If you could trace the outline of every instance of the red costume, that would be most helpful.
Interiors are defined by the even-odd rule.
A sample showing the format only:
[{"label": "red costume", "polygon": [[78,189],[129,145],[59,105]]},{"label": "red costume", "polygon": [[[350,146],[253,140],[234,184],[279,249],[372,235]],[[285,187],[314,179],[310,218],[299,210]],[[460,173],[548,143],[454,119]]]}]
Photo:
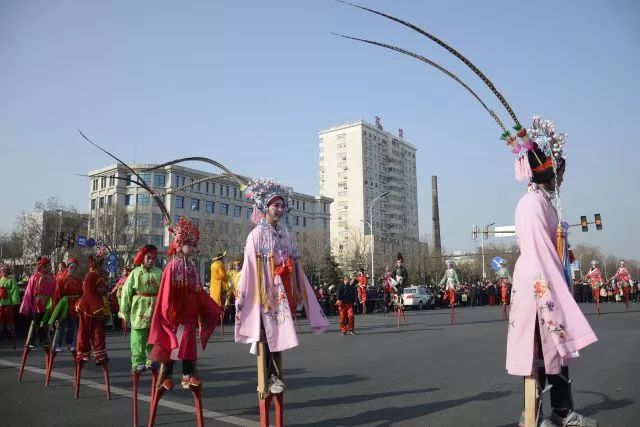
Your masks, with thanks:
[{"label": "red costume", "polygon": [[361,303],[366,303],[367,299],[367,294],[366,290],[368,281],[367,276],[362,273],[357,276],[358,284],[358,296]]},{"label": "red costume", "polygon": [[82,284],[82,294],[75,307],[79,321],[76,361],[85,361],[89,360],[89,355],[91,349],[93,351],[95,364],[100,365],[108,361],[105,343],[104,320],[104,303],[103,296],[106,285],[106,281],[103,274],[92,266],[89,273],[88,272]]}]

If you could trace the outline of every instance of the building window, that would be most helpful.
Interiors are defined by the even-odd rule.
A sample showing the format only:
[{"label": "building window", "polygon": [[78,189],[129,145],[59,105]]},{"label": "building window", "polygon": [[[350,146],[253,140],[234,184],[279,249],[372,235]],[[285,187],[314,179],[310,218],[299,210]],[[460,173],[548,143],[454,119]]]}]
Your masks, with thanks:
[{"label": "building window", "polygon": [[164,174],[154,174],[153,178],[154,186],[157,187],[165,187],[166,181],[166,175]]},{"label": "building window", "polygon": [[192,198],[190,199],[191,209],[193,211],[199,211],[200,201],[200,200],[196,198]]},{"label": "building window", "polygon": [[221,185],[219,186],[220,188],[219,194],[222,196],[224,195],[224,187]]},{"label": "building window", "polygon": [[326,218],[323,218],[323,229],[327,229],[327,224],[328,222]]},{"label": "building window", "polygon": [[229,204],[224,203],[220,203],[220,213],[223,215],[229,215]]},{"label": "building window", "polygon": [[[246,208],[245,211],[246,215],[246,219],[251,219],[252,214],[253,212],[253,208]],[[289,216],[285,217],[288,218],[288,217]]]},{"label": "building window", "polygon": [[176,196],[175,198],[175,202],[176,208],[184,208],[184,196]]},{"label": "building window", "polygon": [[159,247],[163,246],[163,235],[157,235],[155,234],[150,236],[150,243],[155,246]]},{"label": "building window", "polygon": [[104,199],[104,197],[100,197],[99,200],[99,207],[100,209],[104,208],[105,197]]},{"label": "building window", "polygon": [[108,195],[107,198],[107,206],[111,206],[113,202],[113,195]]},{"label": "building window", "polygon": [[201,191],[201,184],[199,181],[196,185],[196,191],[199,192]]},{"label": "building window", "polygon": [[226,187],[226,196],[229,197],[229,187],[228,185],[224,187]]},{"label": "building window", "polygon": [[109,175],[109,187],[110,187],[115,185],[115,175],[111,175],[110,177]]},{"label": "building window", "polygon": [[215,194],[215,183],[211,183],[211,193],[209,194]]},{"label": "building window", "polygon": [[303,217],[303,227],[306,227],[307,225],[307,218],[305,217]]},{"label": "building window", "polygon": [[241,217],[242,206],[234,206],[234,217]]},{"label": "building window", "polygon": [[212,201],[206,201],[205,204],[206,212],[213,214],[214,212],[214,202]]},{"label": "building window", "polygon": [[139,194],[137,200],[138,204],[142,206],[148,206],[150,203],[150,195],[148,194]]},{"label": "building window", "polygon": [[233,190],[234,196],[232,197],[236,198],[238,197],[237,194],[237,188],[234,187]]},{"label": "building window", "polygon": [[155,212],[152,216],[152,226],[155,228],[162,228],[163,226],[163,215],[161,214],[155,214]]},{"label": "building window", "polygon": [[92,189],[93,191],[97,191],[98,187],[98,180],[96,179],[95,178],[92,182]]},{"label": "building window", "polygon": [[95,210],[96,206],[96,199],[91,199],[91,210]]},{"label": "building window", "polygon": [[294,217],[293,215],[293,225],[295,226],[299,226],[299,216],[295,215]]},{"label": "building window", "polygon": [[303,201],[303,206],[302,210],[305,211],[306,211],[306,203],[307,202]]},{"label": "building window", "polygon": [[103,189],[106,187],[106,176],[102,176],[104,177],[101,177],[100,182],[100,188]]},{"label": "building window", "polygon": [[128,206],[133,206],[134,204],[134,195],[128,194],[126,195],[125,196],[125,205]]},{"label": "building window", "polygon": [[138,214],[137,217],[137,225],[143,227],[144,227],[148,226],[149,222],[149,214]]},{"label": "building window", "polygon": [[127,186],[131,186],[135,185],[131,182],[133,179],[133,175],[129,174],[127,174],[126,177]]},{"label": "building window", "polygon": [[151,173],[147,172],[141,172],[143,173],[139,173],[140,178],[145,182],[143,183],[150,184],[151,182]]}]

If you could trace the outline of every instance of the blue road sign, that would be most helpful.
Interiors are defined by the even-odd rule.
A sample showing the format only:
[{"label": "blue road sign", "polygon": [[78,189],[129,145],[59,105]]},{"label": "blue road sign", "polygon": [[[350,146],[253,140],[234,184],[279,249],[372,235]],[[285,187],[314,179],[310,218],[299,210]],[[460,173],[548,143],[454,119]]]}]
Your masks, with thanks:
[{"label": "blue road sign", "polygon": [[87,242],[86,236],[77,236],[77,245],[82,247],[86,246],[86,240]]},{"label": "blue road sign", "polygon": [[495,271],[497,272],[502,267],[501,264],[504,260],[504,259],[498,256],[497,256],[491,260],[491,268]]},{"label": "blue road sign", "polygon": [[90,248],[92,248],[96,246],[96,240],[93,238],[88,238],[86,241],[86,246]]}]

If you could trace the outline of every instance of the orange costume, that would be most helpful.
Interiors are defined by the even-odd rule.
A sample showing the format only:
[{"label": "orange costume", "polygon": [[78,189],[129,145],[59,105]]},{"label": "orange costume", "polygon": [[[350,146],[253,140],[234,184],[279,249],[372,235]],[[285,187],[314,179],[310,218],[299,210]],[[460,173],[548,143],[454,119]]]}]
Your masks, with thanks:
[{"label": "orange costume", "polygon": [[362,304],[366,303],[367,299],[367,291],[366,293],[367,285],[368,281],[367,276],[362,273],[357,276],[358,284],[358,295],[359,299]]}]

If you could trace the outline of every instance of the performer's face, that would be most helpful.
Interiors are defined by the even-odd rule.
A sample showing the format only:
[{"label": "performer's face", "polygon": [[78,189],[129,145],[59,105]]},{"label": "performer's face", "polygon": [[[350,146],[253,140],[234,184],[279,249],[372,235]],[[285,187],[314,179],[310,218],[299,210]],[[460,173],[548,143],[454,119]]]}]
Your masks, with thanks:
[{"label": "performer's face", "polygon": [[156,263],[157,255],[154,253],[146,253],[144,257],[143,262],[143,266],[148,269],[152,268],[155,264]]},{"label": "performer's face", "polygon": [[286,210],[286,206],[283,200],[278,198],[274,201],[268,206],[266,215],[269,222],[275,224],[276,224],[280,221]]},{"label": "performer's face", "polygon": [[50,264],[46,264],[42,269],[42,273],[46,275],[47,274],[51,273],[51,266]]},{"label": "performer's face", "polygon": [[69,273],[69,274],[74,275],[74,274],[77,269],[77,264],[73,263],[72,263],[68,265],[67,269]]},{"label": "performer's face", "polygon": [[190,245],[186,244],[182,246],[181,251],[183,255],[187,257],[191,255],[192,251],[192,249]]},{"label": "performer's face", "polygon": [[61,273],[65,271],[66,269],[66,265],[63,263],[59,263],[58,266],[58,272]]}]

